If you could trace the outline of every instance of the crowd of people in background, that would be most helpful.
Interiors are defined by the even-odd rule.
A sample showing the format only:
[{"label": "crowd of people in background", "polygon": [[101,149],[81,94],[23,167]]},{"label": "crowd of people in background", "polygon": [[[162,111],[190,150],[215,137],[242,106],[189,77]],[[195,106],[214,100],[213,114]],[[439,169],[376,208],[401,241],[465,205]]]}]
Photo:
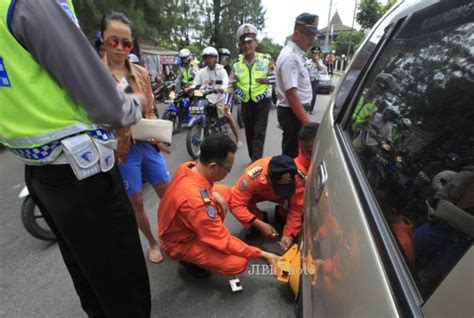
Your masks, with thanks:
[{"label": "crowd of people in background", "polygon": [[[11,19],[11,33],[1,24],[0,30],[10,44],[0,50],[16,88],[7,91],[4,97],[12,107],[4,112],[2,141],[18,158],[26,163],[26,181],[29,191],[55,235],[85,312],[90,316],[123,316],[146,317],[150,315],[150,287],[137,227],[148,241],[148,260],[156,264],[164,261],[159,242],[153,233],[144,206],[142,178],[146,177],[160,199],[158,233],[164,250],[169,257],[179,260],[192,276],[208,277],[212,271],[224,275],[237,275],[245,270],[248,258],[262,258],[273,266],[281,257],[247,244],[231,234],[223,222],[228,209],[249,231],[248,237],[263,234],[274,239],[279,237],[279,231],[269,223],[267,214],[256,207],[256,202],[269,201],[276,202],[275,216],[282,224],[280,247],[285,251],[294,243],[301,229],[303,190],[318,125],[310,122],[305,112],[315,98],[302,55],[314,44],[318,21],[317,16],[305,13],[297,17],[293,36],[275,62],[267,55],[256,51],[258,30],[251,24],[243,24],[235,31],[241,53],[232,64],[229,49],[206,47],[202,53],[204,65],[199,69],[189,50],[184,47],[179,53],[181,63],[176,83],[187,89],[200,85],[214,86],[216,90],[211,98],[218,108],[219,116],[227,119],[234,133],[235,143],[227,135],[217,134],[204,139],[198,161],[183,163],[171,177],[163,156],[170,152],[166,146],[155,140],[139,141],[133,139],[130,127],[142,118],[156,119],[149,75],[132,52],[136,42],[133,25],[125,14],[114,11],[103,16],[95,46],[98,57],[80,30],[71,1],[41,2],[25,0],[16,2]],[[230,111],[233,95],[241,100],[248,154],[252,162],[233,187],[213,184],[227,177],[232,168],[236,150],[244,145]],[[277,95],[278,120],[283,130],[282,153],[269,157],[262,156],[274,83]],[[47,100],[31,87],[32,78],[50,93]],[[39,44],[41,31],[35,25],[50,30],[48,45]],[[21,126],[8,124],[18,120],[17,114],[32,119]],[[78,72],[77,64],[90,67],[86,72]],[[26,26],[20,22],[25,16],[31,23]],[[13,57],[22,59],[24,64],[16,65]],[[0,9],[6,9],[6,1],[1,1]],[[21,94],[36,98],[24,100]],[[22,65],[30,65],[25,73]]]}]

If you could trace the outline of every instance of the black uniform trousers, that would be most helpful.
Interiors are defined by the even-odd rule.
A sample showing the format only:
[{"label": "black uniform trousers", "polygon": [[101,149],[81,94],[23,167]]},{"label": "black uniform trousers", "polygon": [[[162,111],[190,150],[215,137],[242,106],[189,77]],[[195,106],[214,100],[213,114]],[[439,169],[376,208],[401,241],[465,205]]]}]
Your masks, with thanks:
[{"label": "black uniform trousers", "polygon": [[246,103],[242,102],[242,114],[245,127],[246,140],[248,149],[249,156],[252,161],[255,161],[262,158],[263,154],[265,138],[268,120],[269,111],[271,106],[271,98],[265,98],[258,102],[250,100]]},{"label": "black uniform trousers", "polygon": [[282,154],[294,158],[298,156],[298,148],[299,150],[298,141],[298,134],[302,126],[301,123],[294,113],[290,107],[283,107],[279,106],[277,109],[277,115],[278,121],[283,131],[282,142]]},{"label": "black uniform trousers", "polygon": [[122,178],[116,167],[106,173],[101,173],[80,181],[75,176],[70,166],[66,165],[26,166],[25,179],[30,194],[40,209],[47,223],[55,234],[66,266],[71,276],[83,309],[90,317],[149,317],[151,309],[149,280],[133,209],[124,189]]},{"label": "black uniform trousers", "polygon": [[311,81],[312,93],[312,98],[311,103],[309,106],[308,112],[309,111],[313,112],[315,104],[317,96],[319,84],[319,80],[313,80],[315,81]]}]

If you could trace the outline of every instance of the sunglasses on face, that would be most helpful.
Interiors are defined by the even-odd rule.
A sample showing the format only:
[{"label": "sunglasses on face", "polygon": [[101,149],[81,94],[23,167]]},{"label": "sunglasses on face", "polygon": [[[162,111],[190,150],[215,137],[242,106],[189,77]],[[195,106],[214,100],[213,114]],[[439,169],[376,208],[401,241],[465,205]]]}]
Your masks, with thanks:
[{"label": "sunglasses on face", "polygon": [[124,40],[120,40],[116,37],[114,36],[110,36],[112,37],[107,38],[105,42],[105,45],[110,48],[114,48],[118,47],[119,44],[121,44],[123,49],[127,51],[131,51],[134,47],[133,41],[125,39]]}]

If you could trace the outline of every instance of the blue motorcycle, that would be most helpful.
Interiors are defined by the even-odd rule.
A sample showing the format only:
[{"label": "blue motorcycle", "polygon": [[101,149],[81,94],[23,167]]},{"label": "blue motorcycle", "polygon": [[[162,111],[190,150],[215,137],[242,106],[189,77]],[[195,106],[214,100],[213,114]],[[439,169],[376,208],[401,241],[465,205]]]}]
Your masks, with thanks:
[{"label": "blue motorcycle", "polygon": [[189,155],[194,159],[198,158],[200,154],[200,146],[206,137],[213,133],[227,133],[227,123],[224,117],[219,118],[216,105],[209,102],[206,96],[217,92],[214,88],[207,88],[203,89],[196,89],[194,92],[194,96],[189,111],[192,117],[188,125],[189,128],[187,133],[186,146]]},{"label": "blue motorcycle", "polygon": [[188,125],[192,118],[192,116],[189,111],[190,105],[190,100],[185,95],[184,90],[181,89],[177,91],[170,93],[170,99],[172,99],[172,103],[168,106],[163,114],[162,118],[173,122],[173,135],[179,132],[183,126],[188,126]]}]

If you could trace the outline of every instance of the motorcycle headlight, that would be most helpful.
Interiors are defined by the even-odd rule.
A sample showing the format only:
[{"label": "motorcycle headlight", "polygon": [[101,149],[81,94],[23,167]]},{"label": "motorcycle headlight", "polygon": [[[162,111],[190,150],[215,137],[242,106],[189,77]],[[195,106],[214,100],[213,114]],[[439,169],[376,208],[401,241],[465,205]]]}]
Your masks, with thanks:
[{"label": "motorcycle headlight", "polygon": [[204,95],[203,91],[201,90],[195,90],[194,92],[194,96],[197,97],[203,97]]}]

